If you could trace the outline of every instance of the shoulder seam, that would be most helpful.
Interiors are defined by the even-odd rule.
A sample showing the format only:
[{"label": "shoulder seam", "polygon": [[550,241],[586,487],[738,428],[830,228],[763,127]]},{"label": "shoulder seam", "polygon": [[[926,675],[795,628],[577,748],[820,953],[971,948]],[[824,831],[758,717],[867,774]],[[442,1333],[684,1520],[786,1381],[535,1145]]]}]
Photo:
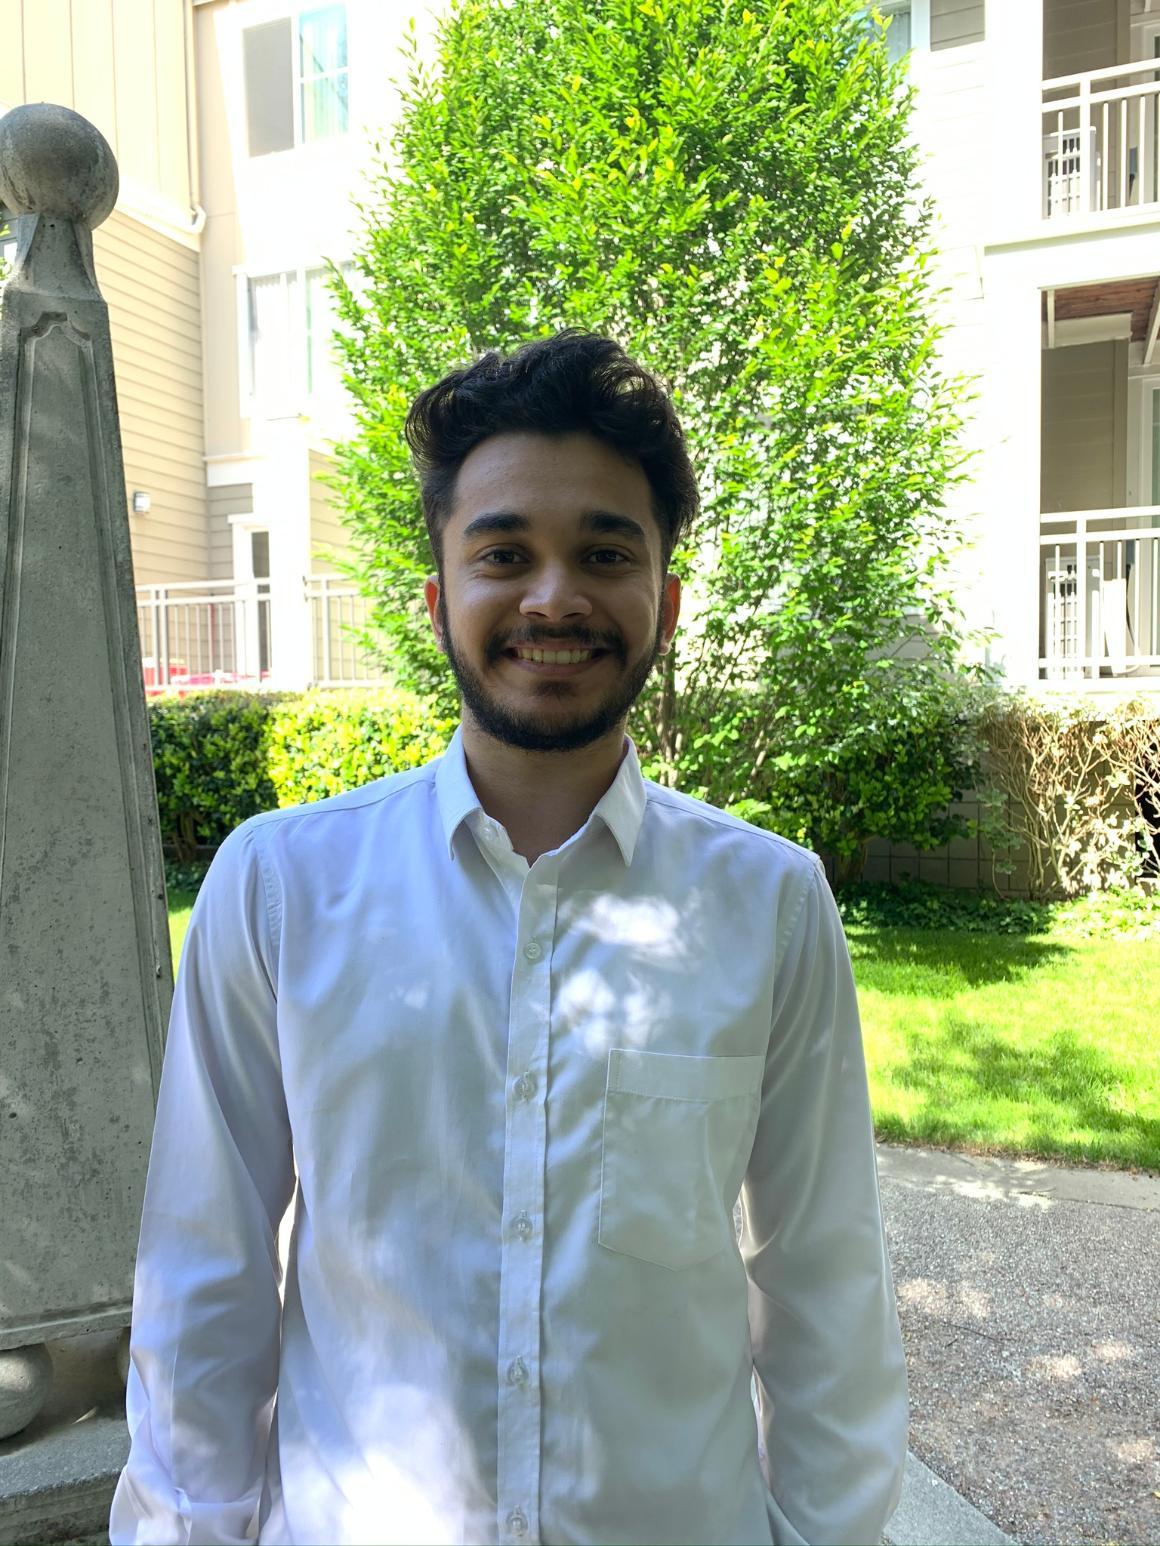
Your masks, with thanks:
[{"label": "shoulder seam", "polygon": [[792,915],[775,947],[775,964],[778,970],[784,960],[784,954],[790,938],[800,919],[810,894],[819,890],[819,878],[824,878],[824,870],[820,860],[816,854],[811,856],[812,861],[809,867],[810,872]]},{"label": "shoulder seam", "polygon": [[268,865],[262,842],[258,835],[258,825],[253,823],[249,829],[266,905],[267,944],[274,973],[274,990],[277,997],[277,985],[280,974],[280,960],[277,942],[280,934],[281,910],[280,900],[272,894]]},{"label": "shoulder seam", "polygon": [[806,857],[815,865],[820,863],[817,854],[780,834],[746,823],[724,811],[701,802],[693,802],[692,808],[672,798],[675,792],[654,783],[645,781],[646,798],[706,820],[716,825],[723,825],[735,829],[740,828],[781,848]]},{"label": "shoulder seam", "polygon": [[[354,802],[341,807],[326,804],[327,800],[335,800],[372,788],[371,783],[354,790],[342,791],[339,795],[282,809],[277,809],[256,813],[247,824],[255,827],[275,824],[281,821],[301,818],[312,815],[319,816],[331,814],[337,810],[362,809],[369,805],[385,801],[424,781],[423,775],[427,775],[434,765],[434,761],[419,768],[406,770],[397,774],[385,775],[384,779],[372,781],[372,785],[394,779],[400,780],[394,787],[376,792],[372,797],[362,802]],[[433,782],[433,773],[426,781]]]}]

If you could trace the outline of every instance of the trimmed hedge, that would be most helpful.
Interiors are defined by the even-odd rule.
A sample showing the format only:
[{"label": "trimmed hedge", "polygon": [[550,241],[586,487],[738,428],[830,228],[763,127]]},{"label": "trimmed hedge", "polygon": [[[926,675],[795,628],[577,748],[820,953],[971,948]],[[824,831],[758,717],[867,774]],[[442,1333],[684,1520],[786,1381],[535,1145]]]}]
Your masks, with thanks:
[{"label": "trimmed hedge", "polygon": [[351,689],[282,694],[211,690],[155,700],[148,705],[162,840],[173,848],[179,862],[193,861],[198,848],[217,847],[236,826],[258,812],[310,802],[425,763],[443,752],[457,721],[435,716],[424,700],[400,689]]},{"label": "trimmed hedge", "polygon": [[[1127,802],[1139,824],[1155,832],[1160,811],[1160,769],[1154,762],[1160,723],[1143,704],[1111,712],[1106,724],[1093,707],[1073,708],[1111,757],[1110,769],[1081,803],[1077,798],[1092,758],[1059,738],[1051,710],[1007,695],[996,695],[1011,740],[1052,740],[1054,783],[1022,777],[1022,763],[998,756],[994,715],[974,713],[951,693],[941,700],[923,698],[868,717],[864,732],[844,745],[832,768],[804,791],[795,786],[796,770],[768,764],[738,788],[731,746],[711,741],[704,765],[713,775],[713,786],[688,790],[832,856],[853,853],[835,879],[841,889],[858,880],[867,836],[902,837],[921,848],[935,848],[974,824],[948,812],[982,759],[990,797],[1056,823],[1051,833],[1009,823],[996,806],[979,826],[995,849],[1000,835],[1017,845],[1032,831],[1047,857],[1067,857],[1078,845],[1074,829],[1077,809],[1098,837],[1112,821],[1123,868],[1155,874],[1155,857],[1112,807]],[[308,803],[429,762],[445,749],[457,722],[414,693],[397,687],[281,694],[210,690],[150,702],[149,715],[162,838],[181,867],[196,863],[199,850],[215,849],[238,824],[258,812]],[[1074,797],[1055,800],[1069,820],[1039,807],[1061,791]],[[1138,804],[1151,791],[1150,822],[1140,820]],[[657,776],[647,745],[640,745],[646,774]],[[1032,894],[1045,901],[1054,889],[1038,884]],[[1133,737],[1119,735],[1123,718]]]}]

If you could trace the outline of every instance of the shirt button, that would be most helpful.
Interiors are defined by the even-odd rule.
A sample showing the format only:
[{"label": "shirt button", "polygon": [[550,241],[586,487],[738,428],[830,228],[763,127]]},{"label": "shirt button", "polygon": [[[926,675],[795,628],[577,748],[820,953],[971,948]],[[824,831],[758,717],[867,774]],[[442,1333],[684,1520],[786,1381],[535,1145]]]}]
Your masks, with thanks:
[{"label": "shirt button", "polygon": [[516,1233],[520,1238],[525,1240],[529,1238],[533,1232],[533,1224],[526,1211],[521,1211],[513,1221],[513,1227]]},{"label": "shirt button", "polygon": [[517,1539],[522,1539],[526,1536],[528,1528],[527,1518],[521,1509],[511,1511],[507,1519],[507,1526],[512,1536]]},{"label": "shirt button", "polygon": [[509,1364],[507,1371],[507,1379],[509,1384],[513,1386],[524,1386],[528,1380],[528,1372],[527,1367],[522,1357],[518,1357]]},{"label": "shirt button", "polygon": [[541,957],[543,953],[542,947],[539,942],[533,939],[526,944],[524,948],[525,957],[532,962],[538,961]]},{"label": "shirt button", "polygon": [[534,1076],[529,1072],[525,1072],[515,1083],[514,1089],[517,1097],[520,1101],[529,1101],[535,1093],[536,1083]]}]

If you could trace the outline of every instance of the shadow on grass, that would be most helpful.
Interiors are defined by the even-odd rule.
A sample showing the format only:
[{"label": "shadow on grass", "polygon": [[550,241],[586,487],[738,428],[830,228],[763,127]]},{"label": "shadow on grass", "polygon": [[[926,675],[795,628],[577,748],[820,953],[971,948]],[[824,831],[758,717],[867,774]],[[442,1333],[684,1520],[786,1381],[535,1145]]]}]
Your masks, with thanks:
[{"label": "shadow on grass", "polygon": [[1020,937],[961,935],[950,931],[924,932],[908,929],[891,929],[847,936],[853,961],[906,967],[905,975],[890,984],[889,991],[926,999],[952,997],[965,986],[975,987],[1018,980],[1073,953],[1069,946],[1058,942]]},{"label": "shadow on grass", "polygon": [[1072,1156],[1078,1159],[1116,1159],[1154,1169],[1160,1168],[1160,1121],[1123,1109],[1122,1069],[1100,1051],[1079,1041],[1072,1032],[1063,1027],[1045,1044],[1021,1047],[999,1037],[980,1022],[949,1014],[941,1026],[908,1034],[908,1062],[884,1071],[886,1081],[921,1097],[922,1105],[903,1119],[886,1117],[880,1134],[941,1143],[987,1143],[985,1106],[996,1099],[1024,1106],[1031,1120],[1024,1131],[1026,1152]]}]

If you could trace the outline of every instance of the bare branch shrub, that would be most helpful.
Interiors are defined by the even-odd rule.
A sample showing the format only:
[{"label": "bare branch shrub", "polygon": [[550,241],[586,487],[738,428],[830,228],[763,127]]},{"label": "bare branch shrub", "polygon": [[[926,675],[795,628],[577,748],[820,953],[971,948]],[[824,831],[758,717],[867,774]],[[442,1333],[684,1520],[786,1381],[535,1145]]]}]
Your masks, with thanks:
[{"label": "bare branch shrub", "polygon": [[[1029,893],[1033,899],[1065,898],[1085,892],[1131,886],[1154,867],[1153,846],[1160,831],[1160,715],[1139,699],[1106,705],[1070,698],[1039,700],[1020,693],[992,701],[981,716],[985,770],[1006,801],[1005,819],[1019,846],[1027,852]],[[996,870],[1012,868],[992,860],[992,880]]]}]

